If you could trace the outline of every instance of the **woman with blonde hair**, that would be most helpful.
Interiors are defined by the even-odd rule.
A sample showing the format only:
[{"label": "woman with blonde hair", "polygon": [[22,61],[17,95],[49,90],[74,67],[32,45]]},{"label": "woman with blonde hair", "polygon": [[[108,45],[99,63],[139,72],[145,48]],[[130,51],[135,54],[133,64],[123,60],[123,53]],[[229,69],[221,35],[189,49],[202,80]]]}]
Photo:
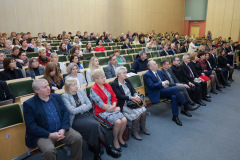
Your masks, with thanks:
[{"label": "woman with blonde hair", "polygon": [[49,84],[52,94],[53,93],[57,90],[62,89],[62,88],[64,85],[64,84],[61,74],[59,73],[57,65],[53,62],[49,62],[49,64],[48,62],[45,68],[44,76],[43,78],[47,80]]},{"label": "woman with blonde hair", "polygon": [[66,66],[63,62],[59,62],[59,59],[58,54],[54,53],[53,52],[50,56],[50,62],[52,62],[56,64],[58,68],[60,74],[68,73],[66,71]]},{"label": "woman with blonde hair", "polygon": [[88,83],[93,82],[94,82],[93,78],[92,77],[92,72],[93,74],[94,70],[99,69],[103,70],[103,69],[99,64],[99,59],[98,58],[94,56],[93,58],[92,56],[89,62],[89,68],[86,72],[86,78]]},{"label": "woman with blonde hair", "polygon": [[100,145],[100,141],[106,148],[107,154],[112,156],[116,158],[120,156],[120,153],[114,150],[114,148],[108,143],[104,130],[100,124],[94,119],[93,115],[89,112],[92,108],[92,105],[84,90],[83,89],[79,89],[76,79],[72,78],[68,78],[65,82],[65,92],[62,96],[63,101],[66,107],[70,114],[69,113],[70,119],[70,124],[74,130],[78,131],[83,137],[87,142],[88,145],[93,149],[94,155],[94,160],[99,160],[101,159],[100,154],[101,149]]},{"label": "woman with blonde hair", "polygon": [[81,47],[82,43],[79,38],[80,37],[76,36],[74,37],[73,46],[77,46],[76,45]]}]

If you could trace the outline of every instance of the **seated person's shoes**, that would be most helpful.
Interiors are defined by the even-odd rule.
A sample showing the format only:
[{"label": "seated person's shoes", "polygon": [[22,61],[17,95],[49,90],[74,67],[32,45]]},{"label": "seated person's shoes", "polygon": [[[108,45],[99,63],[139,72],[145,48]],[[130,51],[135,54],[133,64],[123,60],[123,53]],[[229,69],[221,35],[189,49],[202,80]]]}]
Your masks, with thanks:
[{"label": "seated person's shoes", "polygon": [[179,116],[173,116],[172,121],[174,121],[177,125],[182,126],[182,124],[178,117]]},{"label": "seated person's shoes", "polygon": [[123,147],[127,148],[128,146],[126,142],[123,144],[122,145],[119,141],[120,146]]},{"label": "seated person's shoes", "polygon": [[111,145],[108,149],[107,147],[106,150],[107,154],[115,158],[117,158],[121,156],[121,152],[120,154],[119,151],[115,150]]},{"label": "seated person's shoes", "polygon": [[206,97],[205,97],[202,99],[208,102],[211,102],[211,100]]},{"label": "seated person's shoes", "polygon": [[184,110],[182,110],[181,113],[182,114],[188,117],[192,117],[192,115],[188,112]]}]

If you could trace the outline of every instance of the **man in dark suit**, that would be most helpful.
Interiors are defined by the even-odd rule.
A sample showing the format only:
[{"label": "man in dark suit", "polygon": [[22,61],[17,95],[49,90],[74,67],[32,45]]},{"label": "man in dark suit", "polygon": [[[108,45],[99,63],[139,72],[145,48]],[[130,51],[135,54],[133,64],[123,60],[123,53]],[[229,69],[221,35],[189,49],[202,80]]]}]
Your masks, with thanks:
[{"label": "man in dark suit", "polygon": [[[196,106],[189,96],[188,92],[192,91],[191,90],[189,86],[185,84],[180,83],[173,73],[171,69],[170,68],[169,61],[165,59],[164,58],[161,62],[162,68],[161,70],[163,75],[165,79],[169,81],[169,86],[175,86],[178,90],[182,96],[183,97],[185,98],[188,103],[189,104],[193,106],[188,109],[186,108],[180,112],[183,114],[190,117],[193,116],[190,113],[186,112],[188,110],[194,110],[198,108],[200,106],[198,105]],[[185,110],[185,113],[184,111]]]},{"label": "man in dark suit", "polygon": [[158,103],[160,98],[167,98],[171,99],[172,114],[173,114],[172,120],[178,125],[182,126],[182,124],[178,117],[178,103],[179,101],[181,105],[184,105],[184,108],[189,108],[189,106],[185,99],[181,96],[176,87],[169,87],[169,81],[164,78],[161,71],[158,70],[158,66],[156,62],[154,61],[149,61],[148,63],[149,71],[146,72],[144,76],[144,79],[146,83],[147,87],[147,92],[150,99],[152,103]]},{"label": "man in dark suit", "polygon": [[201,99],[202,99],[206,101],[211,102],[210,97],[207,97],[207,84],[204,80],[200,78],[194,66],[193,66],[189,64],[190,62],[190,58],[188,54],[185,54],[183,57],[183,61],[181,65],[182,71],[184,75],[185,80],[188,84],[189,82],[195,85],[196,86],[201,86],[202,92],[200,92],[202,96]]},{"label": "man in dark suit", "polygon": [[109,58],[109,64],[104,70],[106,78],[108,79],[116,77],[115,73],[115,69],[120,66],[122,65],[118,64],[117,60],[115,55],[110,55]]},{"label": "man in dark suit", "polygon": [[26,127],[26,143],[27,147],[32,148],[39,147],[42,152],[43,160],[52,160],[56,159],[56,150],[54,145],[58,140],[68,145],[71,145],[72,151],[72,159],[77,160],[81,160],[82,156],[82,137],[77,131],[73,130],[70,126],[69,114],[62,100],[60,95],[56,94],[50,94],[50,88],[47,80],[44,79],[34,80],[32,87],[36,94],[35,96],[24,102],[23,106],[24,116]]},{"label": "man in dark suit", "polygon": [[107,41],[106,39],[105,42],[109,43],[110,42],[114,42],[112,38],[112,34],[109,34]]},{"label": "man in dark suit", "polygon": [[72,47],[70,42],[69,44],[69,41],[67,37],[65,37],[63,38],[63,42],[66,46],[67,50],[70,50]]},{"label": "man in dark suit", "polygon": [[145,51],[140,51],[138,55],[136,57],[133,63],[131,68],[131,72],[135,73],[147,70],[148,69],[147,64],[148,64],[148,60],[147,55]]},{"label": "man in dark suit", "polygon": [[207,105],[201,101],[201,94],[198,94],[202,92],[201,90],[201,86],[197,84],[196,85],[198,86],[196,86],[191,82],[185,80],[185,77],[182,71],[182,68],[180,66],[180,59],[178,57],[174,57],[173,59],[173,63],[171,67],[171,69],[175,76],[179,81],[181,83],[185,84],[189,86],[190,92],[189,94],[191,98],[194,102],[203,106]]},{"label": "man in dark suit", "polygon": [[172,42],[171,47],[168,51],[168,52],[170,55],[174,55],[178,53],[176,49],[175,48],[175,43],[173,43]]},{"label": "man in dark suit", "polygon": [[166,45],[165,44],[164,48],[160,54],[160,56],[166,56],[170,55],[168,52],[168,47],[170,46]]}]

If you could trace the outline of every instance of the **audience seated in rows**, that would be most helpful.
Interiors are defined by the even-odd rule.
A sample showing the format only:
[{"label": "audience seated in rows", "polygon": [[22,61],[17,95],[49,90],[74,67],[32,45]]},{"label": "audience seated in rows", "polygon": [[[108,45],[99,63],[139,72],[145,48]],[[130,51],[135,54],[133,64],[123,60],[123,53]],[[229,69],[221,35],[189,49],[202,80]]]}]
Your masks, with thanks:
[{"label": "audience seated in rows", "polygon": [[86,79],[88,83],[94,82],[93,78],[92,77],[92,72],[93,74],[94,70],[99,69],[103,70],[103,69],[99,64],[99,59],[96,57],[91,57],[91,58],[89,62],[89,66],[87,71],[86,72]]},{"label": "audience seated in rows", "polygon": [[66,70],[66,65],[62,62],[58,62],[59,60],[58,54],[54,53],[53,52],[50,56],[50,61],[56,64],[59,72],[61,74],[67,73]]},{"label": "audience seated in rows", "polygon": [[69,52],[66,47],[66,44],[62,43],[60,43],[59,49],[56,53],[59,55],[68,55],[69,53]]},{"label": "audience seated in rows", "polygon": [[77,64],[79,69],[83,69],[83,67],[79,61],[79,57],[76,55],[71,55],[71,57],[69,59],[70,63],[74,63]]},{"label": "audience seated in rows", "polygon": [[91,42],[87,42],[86,44],[86,48],[83,49],[83,53],[90,53],[95,50],[92,48],[92,46]]},{"label": "audience seated in rows", "polygon": [[98,39],[96,43],[97,46],[93,49],[97,52],[101,52],[106,51],[106,48],[103,46],[102,45],[103,41],[99,39]]},{"label": "audience seated in rows", "polygon": [[50,62],[50,58],[48,57],[47,56],[46,49],[45,48],[43,49],[39,49],[38,52],[39,53],[38,60],[39,64],[43,65],[41,66],[46,66],[47,63]]},{"label": "audience seated in rows", "polygon": [[114,54],[116,57],[118,63],[126,63],[126,59],[121,55],[120,56],[121,52],[121,51],[117,49],[115,51],[114,49]]}]

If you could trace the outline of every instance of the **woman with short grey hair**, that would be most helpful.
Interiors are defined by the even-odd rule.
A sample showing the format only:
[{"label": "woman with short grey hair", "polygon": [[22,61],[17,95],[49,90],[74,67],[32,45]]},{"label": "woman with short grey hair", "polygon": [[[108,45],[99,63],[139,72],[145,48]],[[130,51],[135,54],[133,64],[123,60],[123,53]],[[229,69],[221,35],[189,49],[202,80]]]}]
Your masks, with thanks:
[{"label": "woman with short grey hair", "polygon": [[78,71],[79,69],[77,64],[75,63],[70,63],[67,68],[67,73],[68,71],[69,75],[65,77],[65,81],[69,78],[71,77],[75,79],[76,79],[77,83],[79,87],[83,84],[86,84],[87,83],[82,73],[78,73]]},{"label": "woman with short grey hair", "polygon": [[113,82],[111,85],[116,95],[118,100],[118,104],[121,109],[121,110],[124,115],[128,120],[132,121],[132,134],[134,138],[138,140],[142,140],[142,137],[139,135],[138,130],[139,125],[140,123],[140,128],[143,132],[144,134],[149,135],[150,135],[150,133],[146,128],[146,109],[144,106],[136,108],[131,108],[127,106],[126,101],[130,100],[139,101],[137,102],[141,101],[141,99],[136,92],[131,83],[127,78],[127,71],[126,67],[120,66],[115,71],[117,77]]}]

